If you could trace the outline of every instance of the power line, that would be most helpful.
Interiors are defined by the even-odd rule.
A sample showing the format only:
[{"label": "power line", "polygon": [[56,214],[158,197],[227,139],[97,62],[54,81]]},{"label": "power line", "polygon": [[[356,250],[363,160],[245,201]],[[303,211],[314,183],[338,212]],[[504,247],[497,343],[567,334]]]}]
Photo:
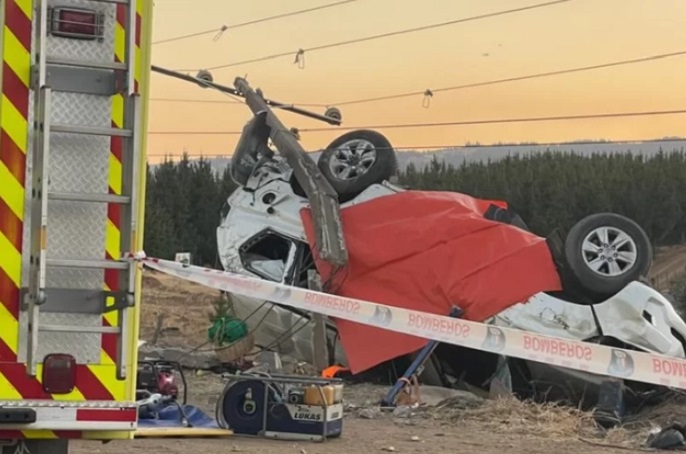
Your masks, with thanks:
[{"label": "power line", "polygon": [[[247,60],[219,65],[204,69],[211,70],[216,70],[241,65],[265,61],[288,56],[296,56],[297,63],[297,57],[303,55],[307,52],[311,52],[343,46],[379,39],[438,28],[441,27],[499,16],[540,8],[546,7],[568,2],[574,0],[555,0],[547,2],[528,6],[469,17],[445,22],[380,34],[349,40],[321,45],[308,48],[300,49],[296,52],[290,51],[265,56]],[[181,69],[177,71],[194,71],[198,68],[193,69]]]},{"label": "power line", "polygon": [[[454,121],[448,122],[422,123],[396,124],[366,126],[365,129],[396,129],[449,126],[479,125],[486,124],[498,124],[528,122],[561,121],[587,119],[613,118],[643,116],[669,115],[686,114],[686,109],[679,110],[633,112],[569,115],[563,116],[531,117],[487,120]],[[327,128],[318,128],[300,129],[301,132],[314,132],[363,129],[360,127]]]},{"label": "power line", "polygon": [[[357,130],[358,129],[396,129],[474,125],[553,121],[612,118],[647,116],[686,114],[686,109],[675,110],[631,112],[588,114],[536,117],[528,117],[497,119],[488,119],[442,122],[375,125],[339,127],[308,128],[297,130],[300,132],[315,132]],[[154,135],[241,135],[242,131],[152,131],[147,134]]]},{"label": "power line", "polygon": [[[601,64],[533,74],[481,82],[446,87],[430,90],[431,93],[435,93],[472,88],[511,82],[561,75],[592,70],[618,66],[627,65],[686,55],[686,50],[661,54],[644,57]],[[383,96],[346,101],[332,104],[338,106],[371,102],[389,100],[420,95],[426,95],[427,90],[422,90]]]},{"label": "power line", "polygon": [[[686,143],[686,138],[663,138],[661,139],[635,139],[613,140],[592,140],[567,142],[525,143],[501,143],[480,145],[462,144],[429,145],[417,146],[393,146],[397,152],[426,150],[475,149],[482,148],[501,148],[524,147],[542,147],[563,146],[596,145],[600,146],[618,144],[646,144],[662,142],[682,142]],[[186,153],[189,158],[225,158],[229,159],[233,155],[217,153],[213,154],[193,153]],[[184,154],[148,154],[147,157],[182,157]],[[307,150],[308,153],[314,153],[322,150]]]},{"label": "power line", "polygon": [[246,26],[292,16],[299,15],[311,12],[334,7],[358,1],[359,0],[345,0],[337,2],[301,10],[294,11],[244,22],[231,25],[223,25],[222,27],[180,36],[165,39],[153,42],[152,44],[154,45],[172,42],[205,35],[213,33],[216,33],[215,40],[219,39],[226,30],[234,29]]},{"label": "power line", "polygon": [[[183,103],[204,104],[202,103],[213,104],[221,104],[238,105],[245,106],[244,102],[236,103],[238,102],[215,100],[193,99],[173,98],[151,98],[148,100],[155,102],[164,102]],[[306,107],[327,107],[329,106],[324,104],[306,103],[300,103],[296,104],[288,104],[290,105]]]},{"label": "power line", "polygon": [[[686,56],[686,49],[681,51],[659,54],[649,56],[594,65],[571,68],[546,72],[480,82],[439,88],[430,90],[433,93],[452,91],[506,83],[561,75],[619,66],[649,62],[661,59],[672,58],[680,56]],[[348,105],[390,100],[421,95],[426,95],[426,90],[394,94],[376,97],[359,99],[327,104],[317,103],[298,103],[299,106],[312,107],[323,107]],[[228,103],[225,101],[218,101],[191,99],[153,98],[150,101],[171,102],[204,103]]]}]

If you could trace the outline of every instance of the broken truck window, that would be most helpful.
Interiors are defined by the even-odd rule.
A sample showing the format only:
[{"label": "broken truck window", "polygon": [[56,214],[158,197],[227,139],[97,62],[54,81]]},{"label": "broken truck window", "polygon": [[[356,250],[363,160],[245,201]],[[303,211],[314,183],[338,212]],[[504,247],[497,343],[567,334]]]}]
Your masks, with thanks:
[{"label": "broken truck window", "polygon": [[263,232],[250,241],[241,249],[240,254],[241,260],[246,269],[251,271],[266,279],[278,282],[282,282],[286,269],[286,265],[290,250],[292,246],[292,242],[284,237],[272,232]]}]

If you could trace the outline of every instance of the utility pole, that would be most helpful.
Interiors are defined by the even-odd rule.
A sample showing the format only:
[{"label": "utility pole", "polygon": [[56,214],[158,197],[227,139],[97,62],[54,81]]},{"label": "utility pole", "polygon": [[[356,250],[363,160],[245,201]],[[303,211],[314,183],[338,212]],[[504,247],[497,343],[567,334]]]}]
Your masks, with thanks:
[{"label": "utility pole", "polygon": [[255,115],[264,115],[265,121],[270,131],[270,138],[280,153],[284,155],[308,198],[312,208],[313,217],[320,257],[331,264],[338,267],[347,265],[348,256],[342,229],[342,225],[337,194],[331,185],[321,173],[313,159],[307,154],[298,141],[294,133],[287,128],[276,116],[271,110],[259,90],[253,90],[245,79],[240,77],[235,79],[234,86],[246,100],[247,104]]}]

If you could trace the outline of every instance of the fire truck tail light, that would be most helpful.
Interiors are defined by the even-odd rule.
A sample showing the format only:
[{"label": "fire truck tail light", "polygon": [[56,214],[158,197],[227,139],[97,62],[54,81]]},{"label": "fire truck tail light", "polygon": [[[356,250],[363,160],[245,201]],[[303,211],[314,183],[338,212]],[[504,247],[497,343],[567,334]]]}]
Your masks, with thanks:
[{"label": "fire truck tail light", "polygon": [[69,394],[74,390],[76,382],[76,360],[72,355],[66,354],[49,354],[43,359],[42,380],[43,388],[46,393],[53,394]]},{"label": "fire truck tail light", "polygon": [[51,24],[50,31],[52,35],[68,38],[90,40],[102,39],[103,35],[103,17],[95,11],[82,9],[64,8],[55,8],[51,10]]}]

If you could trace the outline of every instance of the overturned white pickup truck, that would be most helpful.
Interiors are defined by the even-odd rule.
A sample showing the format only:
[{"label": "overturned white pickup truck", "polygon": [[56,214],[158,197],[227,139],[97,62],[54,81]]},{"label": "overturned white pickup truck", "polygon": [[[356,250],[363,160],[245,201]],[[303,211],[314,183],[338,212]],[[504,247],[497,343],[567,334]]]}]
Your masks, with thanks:
[{"label": "overturned white pickup truck", "polygon": [[[426,206],[462,206],[466,217],[452,216],[453,227],[461,229],[460,219],[469,219],[469,226],[496,222],[506,226],[508,242],[481,236],[477,242],[460,237],[466,252],[453,262],[446,262],[456,251],[434,247],[434,261],[414,262],[418,275],[430,269],[451,281],[450,289],[464,285],[465,279],[449,274],[451,266],[477,268],[488,278],[488,269],[509,270],[518,276],[516,280],[492,273],[489,285],[470,280],[468,307],[475,320],[564,338],[617,346],[682,358],[686,357],[686,324],[663,295],[642,281],[651,266],[653,253],[645,232],[633,221],[617,214],[601,213],[583,218],[563,237],[557,233],[546,238],[535,236],[506,203],[480,200],[461,194],[450,195],[407,190],[389,182],[397,170],[395,153],[389,141],[377,131],[359,130],[342,135],[322,151],[316,167],[337,193],[343,219],[342,225],[350,250],[349,271],[374,261],[374,251],[389,252],[377,248],[380,239],[396,238],[393,249],[401,251],[410,243],[441,235],[444,229],[438,216],[430,231],[413,231],[410,224],[422,225],[433,215],[425,213]],[[313,251],[314,237],[303,213],[311,205],[287,160],[269,148],[270,127],[263,116],[257,114],[245,127],[231,163],[232,175],[239,187],[225,202],[217,235],[219,257],[226,270],[286,284],[307,287],[307,270],[316,269],[323,275],[322,262]],[[311,327],[308,314],[267,302],[234,296],[234,308],[255,332],[259,345],[279,344],[281,351],[310,361]],[[604,378],[539,363],[508,359],[513,391],[523,396],[548,395],[578,401],[584,396],[594,399]],[[439,346],[421,379],[435,384],[454,385],[456,381],[484,388],[496,370],[497,356],[451,346]],[[363,285],[352,286],[343,278],[339,280],[345,290],[325,285],[325,290],[392,305],[393,301],[379,301],[378,289],[411,285],[403,281],[417,281],[413,272],[398,274],[389,261],[376,269],[375,294],[365,294]],[[338,342],[338,327],[332,321],[329,325],[330,361],[345,365],[357,353]],[[380,200],[401,200],[392,213],[377,213],[367,208],[365,217],[345,214],[362,211]],[[413,282],[415,295],[422,295],[413,308],[420,311],[434,290]],[[537,287],[541,289],[503,303],[503,299]],[[655,388],[627,382],[636,392]],[[374,231],[365,246],[365,223]],[[503,257],[518,254],[520,263],[509,262]],[[492,295],[480,301],[478,287]],[[411,352],[398,350],[399,359],[411,357]],[[338,268],[324,282],[332,285]],[[436,256],[443,260],[441,268],[435,265]],[[534,242],[538,252],[532,252]]]}]

